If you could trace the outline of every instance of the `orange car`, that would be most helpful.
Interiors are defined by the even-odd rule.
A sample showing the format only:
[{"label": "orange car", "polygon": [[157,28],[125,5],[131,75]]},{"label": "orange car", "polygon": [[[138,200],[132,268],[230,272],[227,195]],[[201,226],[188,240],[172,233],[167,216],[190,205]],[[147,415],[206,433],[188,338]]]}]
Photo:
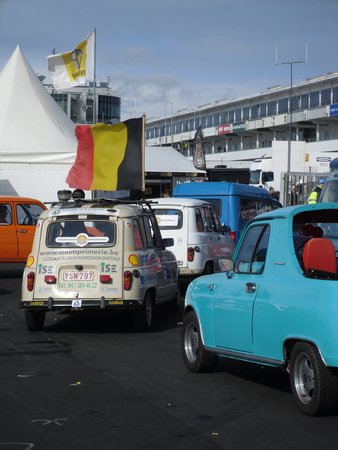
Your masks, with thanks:
[{"label": "orange car", "polygon": [[42,212],[47,209],[45,205],[39,201],[27,198],[12,196],[0,196],[0,262],[26,262],[28,256],[31,250],[34,237],[37,219]]}]

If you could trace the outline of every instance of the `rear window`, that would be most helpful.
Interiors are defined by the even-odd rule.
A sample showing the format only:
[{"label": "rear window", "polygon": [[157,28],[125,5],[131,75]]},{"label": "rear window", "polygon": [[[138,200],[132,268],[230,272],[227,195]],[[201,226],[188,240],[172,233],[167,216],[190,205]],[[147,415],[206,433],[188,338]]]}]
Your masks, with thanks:
[{"label": "rear window", "polygon": [[183,222],[183,216],[182,211],[175,209],[164,209],[156,208],[155,213],[160,230],[173,230],[182,228]]},{"label": "rear window", "polygon": [[47,233],[46,243],[48,247],[94,247],[111,246],[115,244],[116,237],[115,224],[109,221],[94,221],[68,220],[66,221],[57,221],[50,224]]}]

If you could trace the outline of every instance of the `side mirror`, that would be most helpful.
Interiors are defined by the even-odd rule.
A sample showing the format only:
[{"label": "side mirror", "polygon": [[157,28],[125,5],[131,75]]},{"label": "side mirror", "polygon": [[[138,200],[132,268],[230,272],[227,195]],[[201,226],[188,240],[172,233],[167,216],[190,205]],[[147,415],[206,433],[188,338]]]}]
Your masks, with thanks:
[{"label": "side mirror", "polygon": [[172,238],[166,238],[162,239],[162,240],[164,247],[170,247],[174,246],[174,239]]},{"label": "side mirror", "polygon": [[219,260],[220,270],[222,272],[226,272],[234,270],[234,263],[232,259],[226,259],[224,258]]}]

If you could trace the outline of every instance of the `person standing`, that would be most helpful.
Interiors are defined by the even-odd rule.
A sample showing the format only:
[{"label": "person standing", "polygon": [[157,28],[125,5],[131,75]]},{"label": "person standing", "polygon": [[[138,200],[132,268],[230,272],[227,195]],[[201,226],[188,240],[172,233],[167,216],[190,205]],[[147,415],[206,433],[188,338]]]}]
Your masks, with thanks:
[{"label": "person standing", "polygon": [[313,204],[318,203],[322,190],[325,180],[324,178],[321,178],[319,181],[318,185],[313,189],[310,195],[308,200],[308,204]]}]

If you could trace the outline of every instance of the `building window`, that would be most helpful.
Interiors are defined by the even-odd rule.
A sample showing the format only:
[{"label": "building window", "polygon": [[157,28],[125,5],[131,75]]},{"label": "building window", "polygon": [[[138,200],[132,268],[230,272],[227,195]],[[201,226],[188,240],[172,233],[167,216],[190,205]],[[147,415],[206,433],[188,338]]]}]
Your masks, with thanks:
[{"label": "building window", "polygon": [[266,109],[266,103],[264,102],[265,103],[261,103],[260,106],[260,117],[266,117],[267,112]]},{"label": "building window", "polygon": [[338,87],[334,87],[333,90],[333,102],[334,104],[338,103]]},{"label": "building window", "polygon": [[293,96],[291,101],[292,107],[292,111],[298,111],[299,109],[299,98],[295,96]]},{"label": "building window", "polygon": [[258,111],[259,111],[258,107],[257,107],[254,105],[252,105],[251,108],[251,119],[255,119],[258,118]]},{"label": "building window", "polygon": [[219,113],[215,113],[214,116],[214,126],[216,126],[220,125],[219,118],[220,114]]},{"label": "building window", "polygon": [[278,101],[278,114],[284,114],[288,112],[288,98],[285,98]]},{"label": "building window", "polygon": [[213,115],[211,114],[210,113],[207,117],[207,127],[212,127],[213,125]]},{"label": "building window", "polygon": [[276,115],[277,109],[277,101],[270,101],[272,102],[268,102],[268,114],[269,116],[274,115]]},{"label": "building window", "polygon": [[235,113],[235,121],[237,122],[241,122],[241,108],[236,108]]},{"label": "building window", "polygon": [[207,127],[207,118],[206,116],[202,116],[201,121],[201,125],[203,129]]},{"label": "building window", "polygon": [[67,114],[68,110],[68,94],[64,94],[52,93],[51,95],[52,97],[65,113]]},{"label": "building window", "polygon": [[188,122],[184,120],[182,122],[182,131],[183,133],[188,131]]},{"label": "building window", "polygon": [[308,109],[309,105],[309,94],[302,94],[301,97],[301,109]]},{"label": "building window", "polygon": [[243,107],[243,120],[249,120],[250,108],[248,105],[247,107]]},{"label": "building window", "polygon": [[98,122],[108,124],[111,120],[115,119],[120,120],[121,103],[121,99],[118,97],[103,95],[98,95]]},{"label": "building window", "polygon": [[230,110],[229,113],[229,117],[228,122],[230,123],[234,123],[234,110]]},{"label": "building window", "polygon": [[310,108],[314,108],[319,106],[319,91],[315,91],[310,93]]},{"label": "building window", "polygon": [[327,105],[331,103],[331,89],[329,88],[321,91],[321,106]]}]

